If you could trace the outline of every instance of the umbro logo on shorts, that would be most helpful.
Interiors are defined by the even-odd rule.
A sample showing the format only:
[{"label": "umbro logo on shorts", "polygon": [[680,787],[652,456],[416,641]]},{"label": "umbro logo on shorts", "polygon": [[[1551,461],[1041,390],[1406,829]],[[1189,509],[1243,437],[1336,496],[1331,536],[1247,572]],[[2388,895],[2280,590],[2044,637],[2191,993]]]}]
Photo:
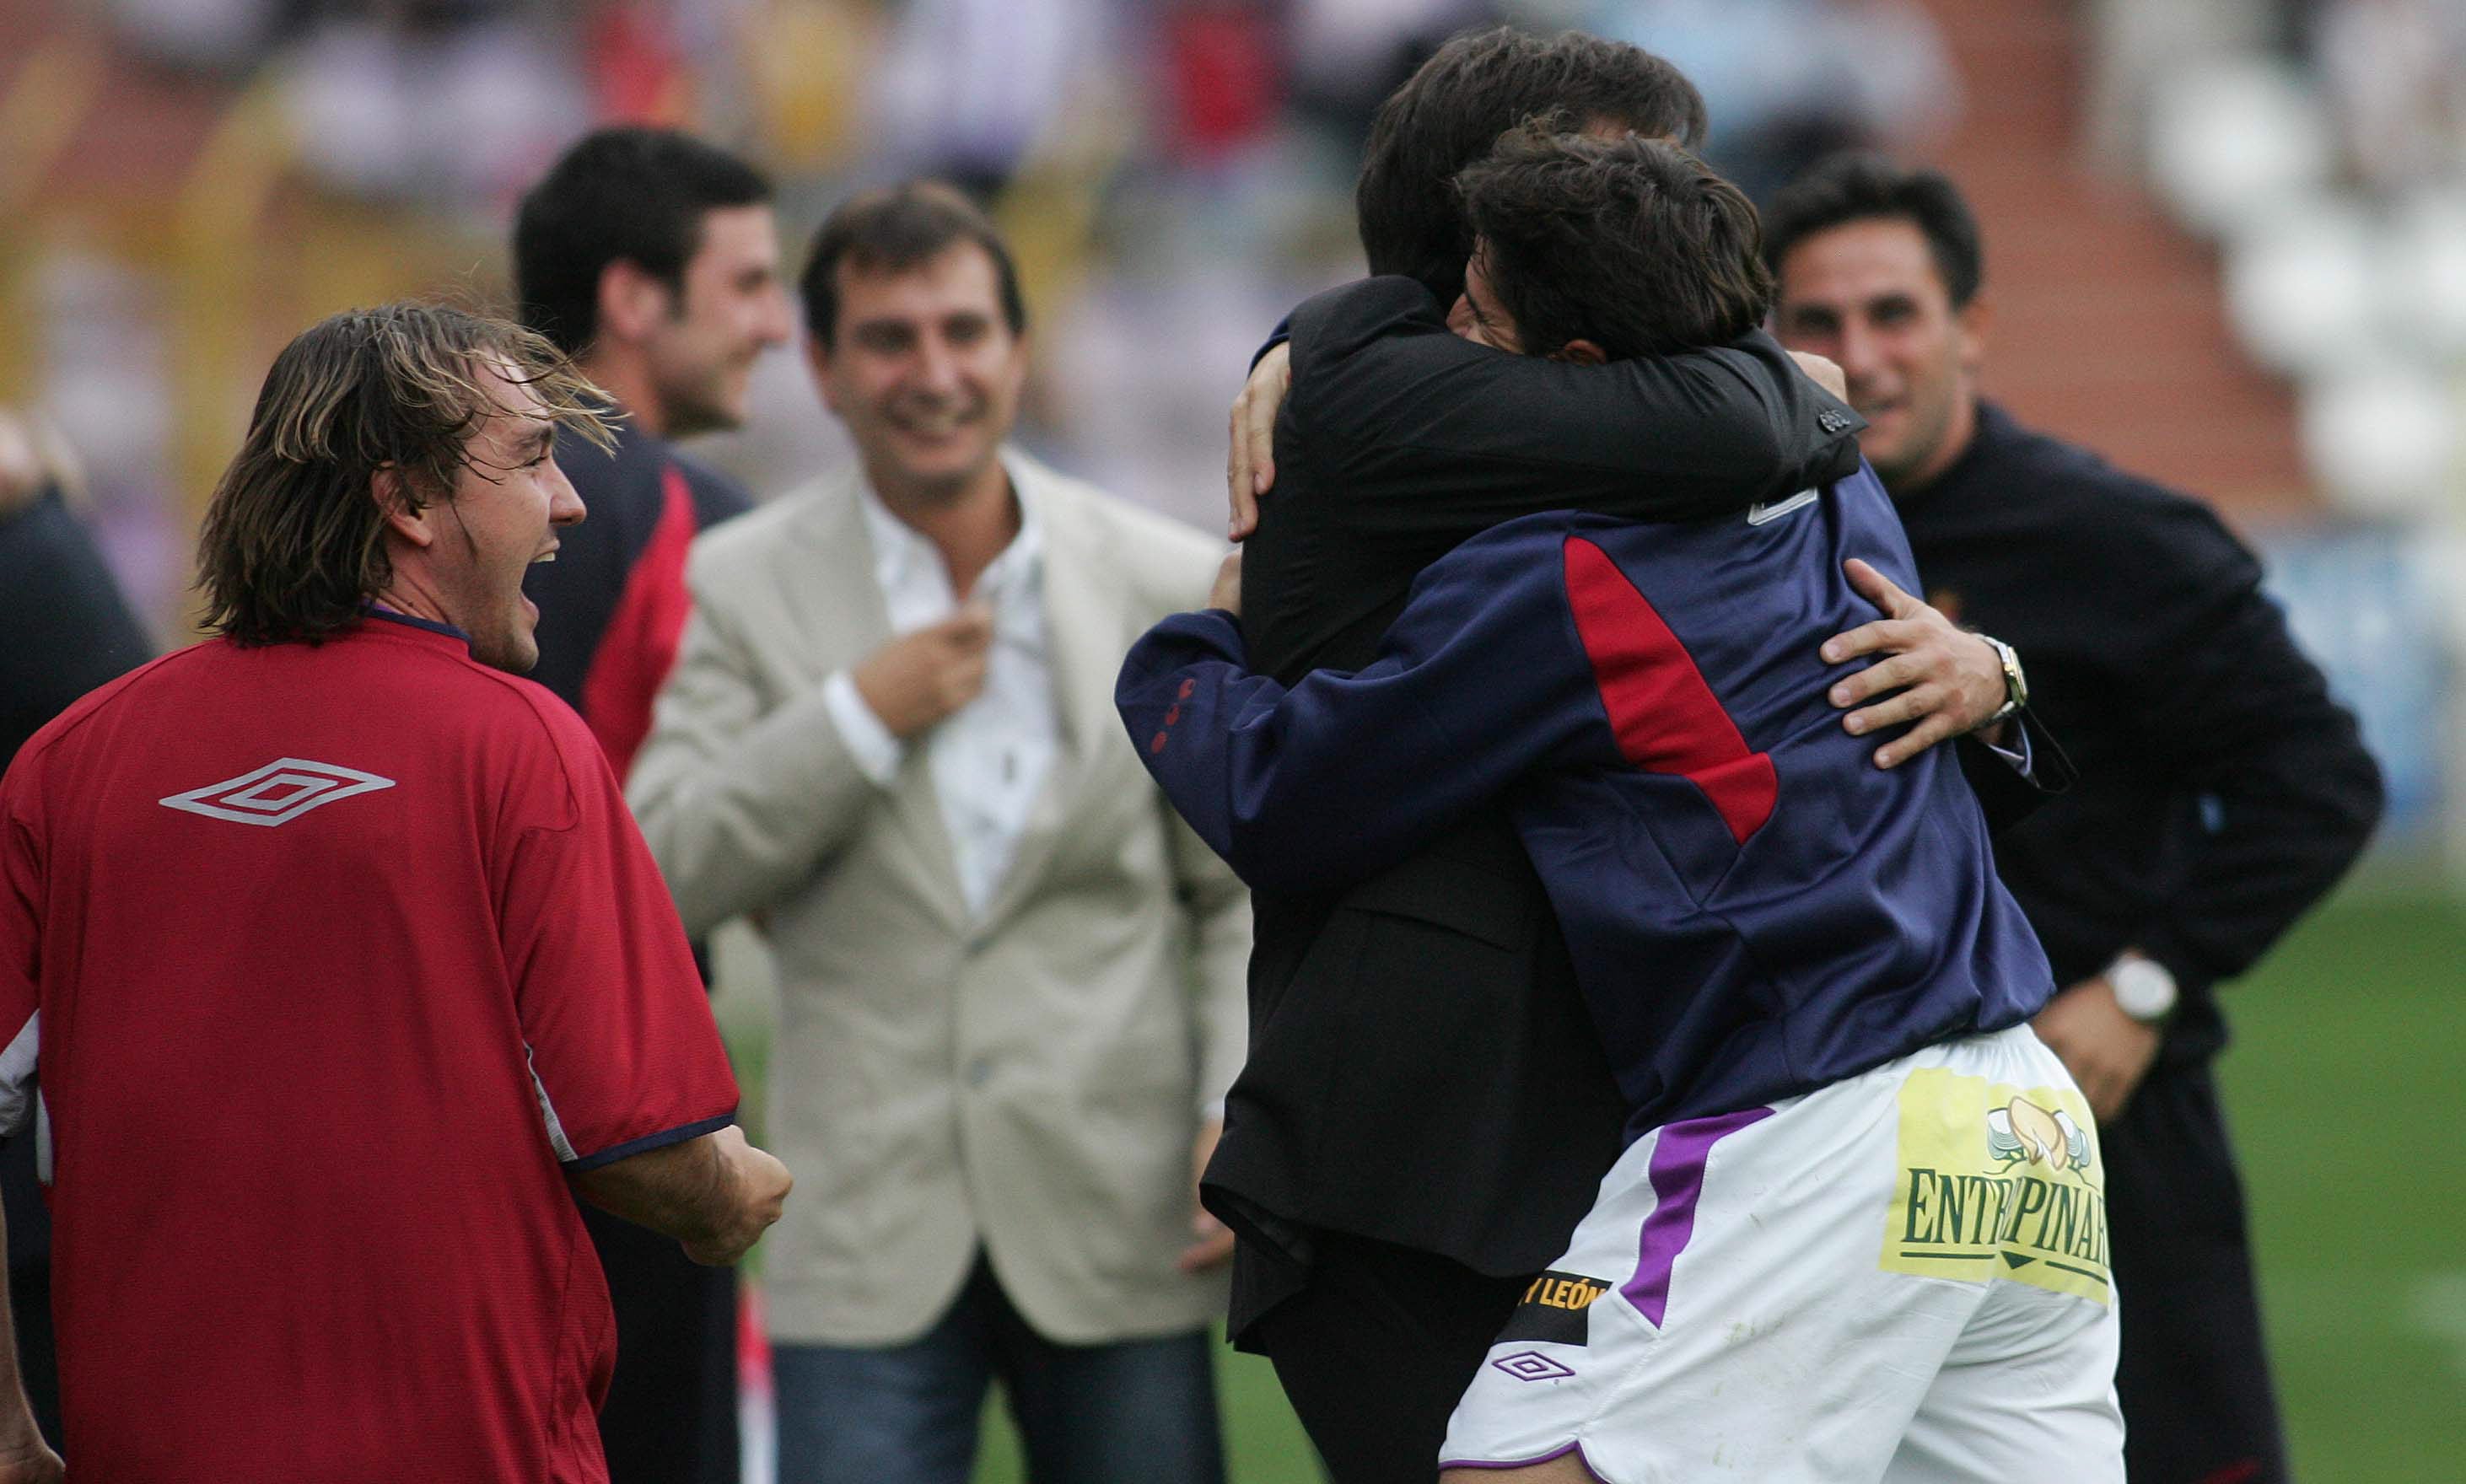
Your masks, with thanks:
[{"label": "umbro logo on shorts", "polygon": [[395,781],[357,769],[288,757],[280,759],[236,777],[158,800],[165,807],[217,819],[260,826],[281,826],[317,808],[352,796],[394,786]]},{"label": "umbro logo on shorts", "polygon": [[1528,1351],[1491,1361],[1491,1366],[1518,1381],[1531,1382],[1570,1378],[1576,1374],[1571,1368],[1536,1351]]},{"label": "umbro logo on shorts", "polygon": [[1588,1309],[1611,1285],[1605,1280],[1555,1271],[1544,1273],[1533,1280],[1497,1337],[1499,1340],[1535,1340],[1584,1346],[1589,1341]]}]

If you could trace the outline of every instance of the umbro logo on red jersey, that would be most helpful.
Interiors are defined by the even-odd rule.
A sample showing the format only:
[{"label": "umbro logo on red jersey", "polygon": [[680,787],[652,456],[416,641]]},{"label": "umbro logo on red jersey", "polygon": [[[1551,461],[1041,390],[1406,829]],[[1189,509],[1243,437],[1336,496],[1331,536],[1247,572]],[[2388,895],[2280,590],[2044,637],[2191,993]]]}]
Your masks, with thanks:
[{"label": "umbro logo on red jersey", "polygon": [[360,770],[293,758],[282,758],[239,776],[157,801],[163,806],[217,819],[262,826],[280,826],[324,805],[351,796],[394,786],[395,781]]}]

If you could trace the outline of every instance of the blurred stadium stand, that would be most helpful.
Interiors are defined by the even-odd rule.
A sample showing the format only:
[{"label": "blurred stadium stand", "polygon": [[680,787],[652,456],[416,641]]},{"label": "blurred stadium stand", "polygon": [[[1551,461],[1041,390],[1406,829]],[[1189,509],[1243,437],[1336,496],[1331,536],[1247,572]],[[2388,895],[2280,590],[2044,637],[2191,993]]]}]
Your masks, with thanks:
[{"label": "blurred stadium stand", "polygon": [[[1020,248],[1038,335],[1025,437],[1059,463],[1208,527],[1219,520],[1222,410],[1262,331],[1303,295],[1356,269],[1347,188],[1371,107],[1439,35],[1493,18],[1622,35],[1679,59],[1708,91],[1716,164],[1764,188],[1826,147],[1867,143],[1943,164],[1984,219],[1998,347],[1989,388],[2024,417],[2215,501],[2273,549],[2354,553],[2279,563],[2279,584],[2305,632],[2383,656],[2377,667],[2339,668],[2397,775],[2427,780],[2394,834],[2442,819],[2447,653],[2460,640],[2459,371],[2466,364],[2466,9],[2438,0],[14,0],[0,16],[0,399],[45,407],[94,467],[94,516],[125,586],[165,631],[181,632],[190,532],[270,355],[296,328],[337,307],[403,294],[502,295],[504,224],[515,193],[575,131],[610,117],[685,122],[746,149],[776,173],[792,266],[813,221],[855,182],[931,168],[986,192]],[[762,490],[845,455],[794,356],[779,355],[757,372],[753,425],[705,449]]]},{"label": "blurred stadium stand", "polygon": [[2241,517],[2298,512],[2310,503],[2309,484],[2295,441],[2289,390],[2240,354],[2225,324],[2214,256],[2130,181],[2096,171],[2083,152],[2086,49],[2074,7],[2059,0],[1941,0],[1932,8],[1945,30],[1970,100],[1967,118],[1939,161],[1974,200],[1986,237],[1988,291],[1996,299],[1996,356],[1988,388],[2025,419],[2096,448],[2114,461],[2176,486],[2203,493]]}]

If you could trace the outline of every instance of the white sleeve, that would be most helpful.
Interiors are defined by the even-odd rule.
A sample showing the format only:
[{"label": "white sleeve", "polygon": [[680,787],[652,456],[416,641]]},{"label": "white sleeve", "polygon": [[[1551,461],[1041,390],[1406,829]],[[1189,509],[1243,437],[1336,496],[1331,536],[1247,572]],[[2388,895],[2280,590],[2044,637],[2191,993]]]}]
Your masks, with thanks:
[{"label": "white sleeve", "polygon": [[833,671],[822,684],[822,702],[844,745],[867,779],[879,786],[889,786],[894,781],[906,748],[874,713],[858,691],[848,670]]}]

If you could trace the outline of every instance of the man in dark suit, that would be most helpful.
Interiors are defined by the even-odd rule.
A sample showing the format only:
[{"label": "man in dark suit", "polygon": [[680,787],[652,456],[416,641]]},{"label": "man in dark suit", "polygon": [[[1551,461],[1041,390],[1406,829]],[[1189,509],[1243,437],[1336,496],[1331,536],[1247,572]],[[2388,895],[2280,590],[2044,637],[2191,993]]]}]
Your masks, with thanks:
[{"label": "man in dark suit", "polygon": [[[76,699],[152,656],[152,642],[132,612],[89,535],[69,508],[63,489],[77,478],[66,450],[38,425],[0,408],[0,630],[12,637],[0,651],[0,773],[26,741]],[[55,1448],[60,1441],[59,1398],[51,1307],[51,1224],[35,1173],[34,1139],[22,1137],[0,1148],[0,1198],[5,1198],[10,1291],[21,1377],[38,1425]]]},{"label": "man in dark suit", "polygon": [[2345,873],[2369,835],[2383,804],[2379,774],[2357,731],[2260,587],[2260,563],[2204,504],[2109,467],[2087,451],[2024,428],[1978,390],[1988,322],[1978,227],[1954,185],[1941,175],[1852,156],[1822,165],[1780,194],[1767,215],[1766,251],[1780,283],[1775,323],[1783,341],[1836,359],[1870,427],[1861,442],[1898,507],[1922,578],[1938,602],[2013,639],[2031,655],[2032,700],[2074,752],[2079,785],[1998,840],[1998,871],[2041,937],[2062,990],[2034,1024],[2090,1097],[2107,1164],[2113,1272],[2126,1303],[2118,1373],[2130,1476],[2141,1484],[2275,1484],[2288,1473],[2263,1342],[2239,1181],[2209,1069],[2227,1035],[2214,986],[2246,969]]},{"label": "man in dark suit", "polygon": [[[731,479],[672,448],[670,438],[741,424],[752,363],[790,335],[769,183],[737,157],[673,130],[612,126],[578,141],[524,198],[514,231],[514,269],[522,321],[564,348],[625,413],[613,450],[564,439],[556,458],[590,511],[586,522],[564,531],[555,562],[530,567],[525,590],[539,609],[535,678],[581,712],[621,781],[649,729],[653,701],[675,660],[691,606],[684,576],[686,549],[697,533],[750,508],[751,499]],[[671,1241],[586,1207],[583,1213],[607,1273],[618,1327],[618,1362],[599,1424],[614,1484],[732,1484],[738,1475],[735,1271],[688,1263]]]},{"label": "man in dark suit", "polygon": [[[1341,1482],[1429,1479],[1448,1414],[1530,1278],[1558,1254],[1619,1151],[1624,1110],[1541,886],[1501,806],[1400,865],[1335,897],[1258,892],[1249,1063],[1228,1097],[1225,1133],[1204,1179],[1207,1204],[1239,1232],[1232,1316],[1236,1343],[1269,1355],[1301,1419]],[[1672,521],[1746,511],[1854,471],[1857,417],[1806,378],[1771,339],[1757,333],[1706,352],[1589,368],[1496,356],[1475,387],[1457,376],[1312,386],[1312,365],[1277,348],[1253,372],[1254,405],[1301,385],[1274,435],[1318,440],[1317,478],[1272,489],[1250,534],[1239,497],[1256,490],[1237,466],[1235,533],[1245,545],[1244,626],[1253,667],[1289,683],[1310,669],[1366,665],[1420,568],[1478,530],[1521,514],[1575,506],[1635,521]],[[1380,109],[1356,195],[1371,270],[1418,277],[1444,304],[1457,300],[1472,237],[1445,184],[1528,115],[1563,110],[1575,124],[1701,143],[1703,102],[1674,68],[1634,48],[1573,34],[1547,41],[1500,31],[1452,40]],[[2002,654],[1883,583],[1868,589],[1891,616],[1827,644],[1826,659],[1900,652],[1834,688],[1855,732],[1917,720],[1877,754],[1886,766],[2003,710],[2012,692]],[[1451,452],[1461,476],[1442,489],[1346,454],[1348,429],[1403,423],[1414,441]],[[2025,808],[2034,788],[1981,749],[1973,777],[1992,808]],[[2051,770],[2060,751],[2035,736],[2029,745]],[[1236,407],[1237,465],[1246,415]]]}]

